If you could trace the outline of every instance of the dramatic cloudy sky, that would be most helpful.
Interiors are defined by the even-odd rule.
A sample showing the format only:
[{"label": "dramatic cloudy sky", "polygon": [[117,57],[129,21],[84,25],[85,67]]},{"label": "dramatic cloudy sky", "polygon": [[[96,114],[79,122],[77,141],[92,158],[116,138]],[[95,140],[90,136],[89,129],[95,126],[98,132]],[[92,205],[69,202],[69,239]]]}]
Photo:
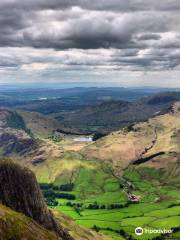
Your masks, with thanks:
[{"label": "dramatic cloudy sky", "polygon": [[86,0],[0,0],[0,83],[30,83],[34,82],[41,83],[51,83],[80,82],[84,83],[113,84],[128,86],[157,86],[180,87],[180,0]]}]

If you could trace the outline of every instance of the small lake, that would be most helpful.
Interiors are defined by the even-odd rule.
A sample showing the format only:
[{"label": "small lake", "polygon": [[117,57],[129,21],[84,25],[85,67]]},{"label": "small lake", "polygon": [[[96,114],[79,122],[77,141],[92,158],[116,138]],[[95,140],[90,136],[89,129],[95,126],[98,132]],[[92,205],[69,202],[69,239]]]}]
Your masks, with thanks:
[{"label": "small lake", "polygon": [[93,141],[91,136],[79,136],[81,137],[77,137],[73,138],[73,141],[78,142],[92,142]]}]

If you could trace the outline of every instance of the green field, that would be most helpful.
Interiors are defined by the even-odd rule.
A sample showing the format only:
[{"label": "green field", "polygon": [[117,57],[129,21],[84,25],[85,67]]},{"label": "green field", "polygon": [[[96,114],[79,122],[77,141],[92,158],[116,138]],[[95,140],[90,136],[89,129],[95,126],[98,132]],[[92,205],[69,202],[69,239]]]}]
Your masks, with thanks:
[{"label": "green field", "polygon": [[[162,234],[143,234],[143,236],[137,236],[134,232],[135,228],[140,226],[140,227],[148,229],[155,229],[164,228],[169,229],[179,227],[180,219],[180,196],[178,188],[176,187],[169,186],[163,182],[165,178],[163,174],[153,169],[142,167],[132,168],[125,171],[123,178],[119,178],[113,175],[111,170],[106,166],[94,161],[85,161],[78,154],[73,156],[77,159],[73,163],[69,152],[63,162],[67,162],[68,169],[54,178],[53,185],[57,188],[63,184],[67,184],[71,175],[71,180],[73,183],[73,189],[70,191],[63,191],[67,194],[73,195],[75,199],[71,200],[64,198],[55,198],[57,202],[53,208],[71,217],[79,224],[88,228],[92,228],[105,234],[111,236],[113,240],[132,239],[139,239],[146,240],[154,238]],[[127,196],[127,188],[123,184],[124,180],[131,182],[132,186],[131,192],[141,197],[139,203],[129,203]],[[54,192],[63,193],[59,189]],[[75,168],[75,162],[79,164]],[[174,236],[179,235],[176,232]]]}]

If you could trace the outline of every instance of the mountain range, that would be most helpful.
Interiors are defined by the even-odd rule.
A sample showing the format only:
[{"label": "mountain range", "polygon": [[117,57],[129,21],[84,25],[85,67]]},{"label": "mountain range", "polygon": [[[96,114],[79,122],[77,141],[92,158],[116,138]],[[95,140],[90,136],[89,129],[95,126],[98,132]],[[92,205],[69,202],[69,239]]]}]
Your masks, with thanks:
[{"label": "mountain range", "polygon": [[[0,108],[0,154],[2,158],[0,168],[0,209],[1,213],[0,230],[3,239],[22,239],[26,235],[30,239],[56,239],[58,234],[63,239],[115,239],[119,240],[130,239],[144,239],[136,236],[133,229],[138,225],[153,228],[157,226],[174,229],[173,237],[178,239],[179,235],[179,176],[180,170],[179,166],[180,158],[180,109],[179,93],[165,93],[143,98],[135,102],[119,101],[110,101],[87,107],[76,112],[64,113],[61,121],[53,114],[44,115],[42,113],[13,108]],[[99,132],[106,134],[99,139],[91,142],[75,142],[74,137],[86,133],[90,134]],[[77,124],[82,119],[81,124],[87,125],[89,121],[93,123],[89,131],[85,130]],[[38,235],[31,238],[31,231],[35,231]],[[99,128],[92,128],[98,123],[102,123]],[[155,235],[165,240],[166,235]],[[145,239],[153,239],[151,235],[147,235]],[[65,119],[70,120],[65,127]],[[12,158],[14,162],[4,158]],[[49,212],[47,205],[51,210],[52,216]],[[9,220],[12,215],[14,220]],[[17,229],[13,233],[11,229]]]}]

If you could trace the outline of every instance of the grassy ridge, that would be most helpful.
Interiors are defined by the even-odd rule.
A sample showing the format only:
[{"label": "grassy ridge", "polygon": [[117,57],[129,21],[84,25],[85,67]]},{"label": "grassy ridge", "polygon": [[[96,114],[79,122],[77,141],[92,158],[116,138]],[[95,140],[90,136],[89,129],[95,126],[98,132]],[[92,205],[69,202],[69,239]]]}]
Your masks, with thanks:
[{"label": "grassy ridge", "polygon": [[40,239],[49,240],[57,240],[57,237],[53,232],[49,231],[38,224],[30,218],[26,216],[23,214],[16,212],[9,208],[1,204],[0,205],[0,214],[1,212],[0,219],[0,239],[23,239],[36,240]]}]

